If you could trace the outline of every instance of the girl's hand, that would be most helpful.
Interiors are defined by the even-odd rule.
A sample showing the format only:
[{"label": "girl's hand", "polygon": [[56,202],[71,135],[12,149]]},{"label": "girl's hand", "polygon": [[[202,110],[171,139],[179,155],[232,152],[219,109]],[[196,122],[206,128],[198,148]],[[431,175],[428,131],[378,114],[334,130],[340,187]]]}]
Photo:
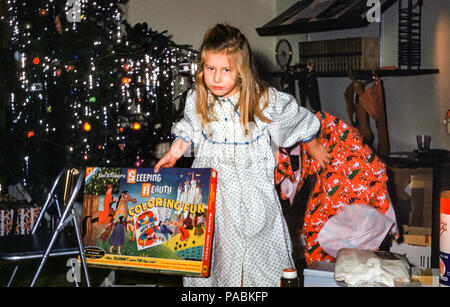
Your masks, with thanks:
[{"label": "girl's hand", "polygon": [[324,145],[320,144],[317,139],[318,138],[314,138],[313,140],[307,143],[306,144],[307,149],[309,154],[317,161],[318,161],[319,165],[324,169],[326,168],[326,164],[328,164],[331,162],[332,158],[331,153],[330,155],[331,150]]},{"label": "girl's hand", "polygon": [[177,161],[191,145],[191,140],[187,143],[178,138],[174,142],[169,150],[157,163],[154,168],[154,172],[157,173],[161,167],[164,168],[169,168],[174,166]]}]

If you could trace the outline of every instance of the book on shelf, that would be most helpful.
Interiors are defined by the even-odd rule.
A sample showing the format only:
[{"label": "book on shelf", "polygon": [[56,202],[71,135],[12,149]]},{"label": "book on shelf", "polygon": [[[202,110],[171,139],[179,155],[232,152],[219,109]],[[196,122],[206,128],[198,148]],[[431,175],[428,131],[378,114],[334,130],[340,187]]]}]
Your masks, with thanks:
[{"label": "book on shelf", "polygon": [[299,63],[305,66],[310,60],[313,64],[316,72],[345,72],[351,70],[368,70],[377,69],[380,64],[380,42],[378,37],[353,37],[353,38],[313,41],[299,42],[298,46],[299,50]]}]

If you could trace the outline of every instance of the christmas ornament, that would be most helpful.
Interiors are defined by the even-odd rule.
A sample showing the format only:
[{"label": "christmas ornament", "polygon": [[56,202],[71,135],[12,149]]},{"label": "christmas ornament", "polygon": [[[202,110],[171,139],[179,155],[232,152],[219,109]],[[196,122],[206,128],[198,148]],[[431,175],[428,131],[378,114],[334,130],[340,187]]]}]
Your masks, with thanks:
[{"label": "christmas ornament", "polygon": [[141,128],[141,124],[137,122],[134,122],[132,128],[135,130],[140,130]]},{"label": "christmas ornament", "polygon": [[83,130],[87,132],[89,132],[91,129],[91,125],[87,122],[86,121],[83,125]]},{"label": "christmas ornament", "polygon": [[129,63],[125,63],[123,66],[124,71],[128,72],[131,68],[131,65]]}]

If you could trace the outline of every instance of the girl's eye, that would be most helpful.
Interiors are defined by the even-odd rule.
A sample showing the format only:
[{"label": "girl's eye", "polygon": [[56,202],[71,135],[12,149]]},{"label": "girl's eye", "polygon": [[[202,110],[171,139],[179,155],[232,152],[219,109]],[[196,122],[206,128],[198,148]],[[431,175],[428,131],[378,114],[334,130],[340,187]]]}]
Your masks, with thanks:
[{"label": "girl's eye", "polygon": [[231,69],[229,68],[224,68],[225,73],[226,72],[230,72]]},{"label": "girl's eye", "polygon": [[214,69],[214,67],[209,66],[205,67],[207,68],[207,70],[213,71]]}]

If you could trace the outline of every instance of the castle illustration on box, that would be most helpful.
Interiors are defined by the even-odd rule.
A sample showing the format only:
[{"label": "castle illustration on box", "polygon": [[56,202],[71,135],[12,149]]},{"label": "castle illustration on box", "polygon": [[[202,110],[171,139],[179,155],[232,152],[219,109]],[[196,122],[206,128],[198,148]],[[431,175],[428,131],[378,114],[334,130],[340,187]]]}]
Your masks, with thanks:
[{"label": "castle illustration on box", "polygon": [[209,271],[217,174],[214,169],[191,169],[175,168],[161,169],[157,174],[150,168],[131,168],[87,167],[86,172],[82,218],[82,235],[88,264],[103,267],[133,268],[140,270],[155,270],[162,273],[179,274],[197,276],[209,276]]}]

